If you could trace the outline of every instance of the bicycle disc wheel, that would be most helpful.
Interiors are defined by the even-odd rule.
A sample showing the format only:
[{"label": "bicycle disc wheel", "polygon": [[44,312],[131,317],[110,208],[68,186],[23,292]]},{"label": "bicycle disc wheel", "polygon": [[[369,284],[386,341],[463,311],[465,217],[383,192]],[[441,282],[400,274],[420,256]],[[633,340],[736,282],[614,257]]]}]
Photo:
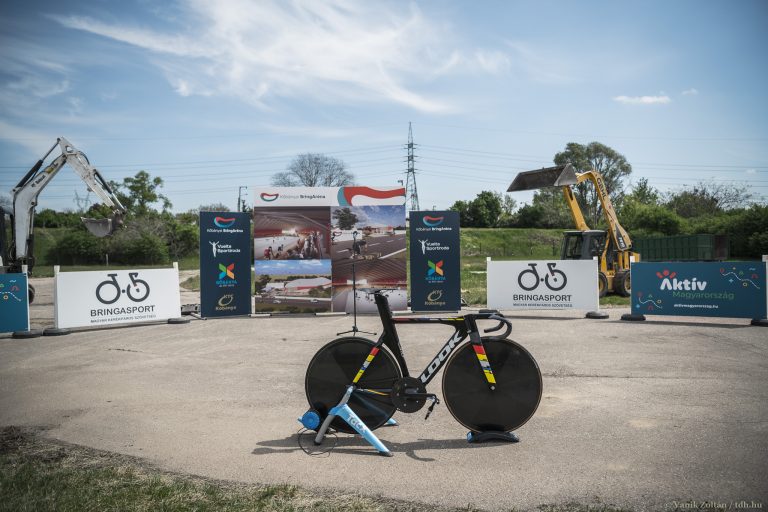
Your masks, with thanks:
[{"label": "bicycle disc wheel", "polygon": [[[324,417],[342,398],[348,385],[351,384],[375,344],[368,339],[347,337],[337,339],[327,344],[317,352],[308,366],[305,382],[305,390],[309,404]],[[347,402],[349,406],[361,419],[369,429],[373,430],[381,426],[397,411],[390,397],[390,391],[395,381],[401,377],[400,369],[392,355],[382,346],[378,353],[368,367],[356,387],[360,388],[381,391],[384,395],[355,391]],[[337,417],[330,426],[338,431],[350,433],[355,432],[347,423]]]},{"label": "bicycle disc wheel", "polygon": [[527,422],[537,409],[542,393],[542,384],[541,373],[535,360],[522,346],[509,339],[500,340],[483,338],[483,345],[496,381],[495,390],[491,391],[471,342],[455,351],[447,363],[443,377],[443,394],[444,400],[452,416],[461,424],[470,430],[476,432],[489,431],[513,431]]}]

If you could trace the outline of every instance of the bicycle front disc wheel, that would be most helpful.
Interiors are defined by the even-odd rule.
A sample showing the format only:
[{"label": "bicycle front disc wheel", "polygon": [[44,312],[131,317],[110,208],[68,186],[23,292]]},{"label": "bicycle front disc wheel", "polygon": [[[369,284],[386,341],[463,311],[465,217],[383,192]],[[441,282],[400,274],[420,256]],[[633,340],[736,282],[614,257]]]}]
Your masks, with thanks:
[{"label": "bicycle front disc wheel", "polygon": [[[337,339],[327,344],[318,351],[308,366],[305,382],[306,395],[311,407],[315,409],[324,417],[339,403],[368,356],[375,344],[371,341],[363,338],[348,337]],[[397,410],[390,397],[391,386],[402,376],[400,370],[392,355],[382,346],[356,385],[358,389],[353,393],[348,402],[349,407],[359,416],[369,429],[373,430],[383,425]],[[336,418],[330,426],[339,432],[356,433],[344,420]]]},{"label": "bicycle front disc wheel", "polygon": [[517,429],[530,419],[538,407],[542,392],[542,380],[540,371],[536,362],[526,349],[510,339],[499,340],[483,338],[483,345],[496,381],[495,389],[491,390],[472,344],[468,343],[456,350],[447,363],[443,377],[443,398],[450,412],[457,421],[473,432],[493,431],[508,432]]}]

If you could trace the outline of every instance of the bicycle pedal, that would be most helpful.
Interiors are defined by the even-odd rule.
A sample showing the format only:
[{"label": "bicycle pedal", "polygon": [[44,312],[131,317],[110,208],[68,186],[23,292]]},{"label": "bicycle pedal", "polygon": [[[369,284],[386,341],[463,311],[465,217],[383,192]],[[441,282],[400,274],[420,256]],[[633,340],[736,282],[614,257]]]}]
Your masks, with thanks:
[{"label": "bicycle pedal", "polygon": [[427,398],[432,401],[432,403],[429,407],[425,416],[425,421],[427,420],[433,411],[435,406],[440,403],[440,401],[435,394]]}]

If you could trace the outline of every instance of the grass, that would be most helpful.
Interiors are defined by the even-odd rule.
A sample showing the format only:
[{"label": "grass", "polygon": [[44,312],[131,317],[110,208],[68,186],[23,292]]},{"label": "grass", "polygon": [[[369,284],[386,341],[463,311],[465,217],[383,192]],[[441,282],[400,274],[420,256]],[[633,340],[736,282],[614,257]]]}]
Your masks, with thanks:
[{"label": "grass", "polygon": [[471,508],[445,508],[348,493],[329,493],[313,492],[291,485],[257,485],[214,480],[163,471],[139,459],[44,439],[28,431],[14,427],[4,427],[0,434],[0,512],[92,511],[142,511],[159,510],[167,512],[260,511],[275,512],[302,511],[325,512],[384,512],[391,511],[414,512],[421,510],[438,512],[475,510]]},{"label": "grass", "polygon": [[[141,459],[69,444],[44,438],[39,431],[11,426],[0,429],[0,512],[160,511],[169,512],[238,512],[242,511],[273,512],[474,512],[479,510],[471,505],[454,508],[351,493],[312,491],[292,485],[265,485],[216,480],[164,471]],[[631,511],[601,502],[596,496],[591,503],[567,502],[560,504],[541,504],[533,510],[542,512],[610,512]]]}]

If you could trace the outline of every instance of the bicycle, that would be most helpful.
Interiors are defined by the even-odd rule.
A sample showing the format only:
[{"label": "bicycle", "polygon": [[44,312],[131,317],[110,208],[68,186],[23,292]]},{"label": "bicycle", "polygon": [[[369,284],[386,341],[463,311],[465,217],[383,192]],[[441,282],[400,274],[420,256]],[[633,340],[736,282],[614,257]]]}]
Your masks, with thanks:
[{"label": "bicycle", "polygon": [[[478,313],[449,318],[413,317],[393,317],[386,295],[379,290],[373,292],[383,329],[377,342],[357,336],[337,338],[319,349],[310,362],[305,376],[305,390],[310,408],[299,420],[307,429],[317,432],[313,443],[320,445],[329,429],[350,434],[357,432],[382,455],[391,456],[391,452],[372,432],[385,424],[397,424],[391,418],[395,412],[413,413],[422,409],[427,401],[431,401],[425,420],[439,402],[437,395],[427,392],[426,387],[444,365],[442,393],[443,400],[454,419],[469,430],[467,441],[478,442],[491,439],[518,441],[517,436],[511,432],[526,423],[536,411],[542,395],[542,378],[537,363],[527,350],[507,337],[511,331],[511,323],[496,311],[483,310]],[[396,324],[440,324],[454,327],[454,333],[418,377],[411,377],[396,329]],[[478,320],[495,320],[499,324],[482,332],[489,333],[505,329],[504,334],[482,337],[477,325]]]},{"label": "bicycle", "polygon": [[[547,263],[548,272],[542,279],[537,270],[537,263],[529,263],[528,265],[530,268],[523,271],[518,275],[518,283],[521,288],[527,291],[530,291],[538,287],[539,282],[543,282],[551,291],[558,291],[563,289],[567,283],[567,277],[563,271],[555,269],[556,263]],[[533,281],[525,278],[526,284],[524,284],[524,276],[531,274]]]},{"label": "bicycle", "polygon": [[[132,285],[127,286],[125,290],[121,289],[117,281],[117,273],[112,273],[106,274],[110,279],[101,282],[96,289],[96,298],[102,303],[107,305],[115,303],[124,292],[132,302],[142,302],[148,297],[150,290],[147,282],[137,278],[138,272],[131,272],[128,274]],[[110,299],[104,299],[102,296],[102,290],[105,286],[114,288],[114,297]],[[132,291],[134,288],[137,295],[133,295]]]}]

